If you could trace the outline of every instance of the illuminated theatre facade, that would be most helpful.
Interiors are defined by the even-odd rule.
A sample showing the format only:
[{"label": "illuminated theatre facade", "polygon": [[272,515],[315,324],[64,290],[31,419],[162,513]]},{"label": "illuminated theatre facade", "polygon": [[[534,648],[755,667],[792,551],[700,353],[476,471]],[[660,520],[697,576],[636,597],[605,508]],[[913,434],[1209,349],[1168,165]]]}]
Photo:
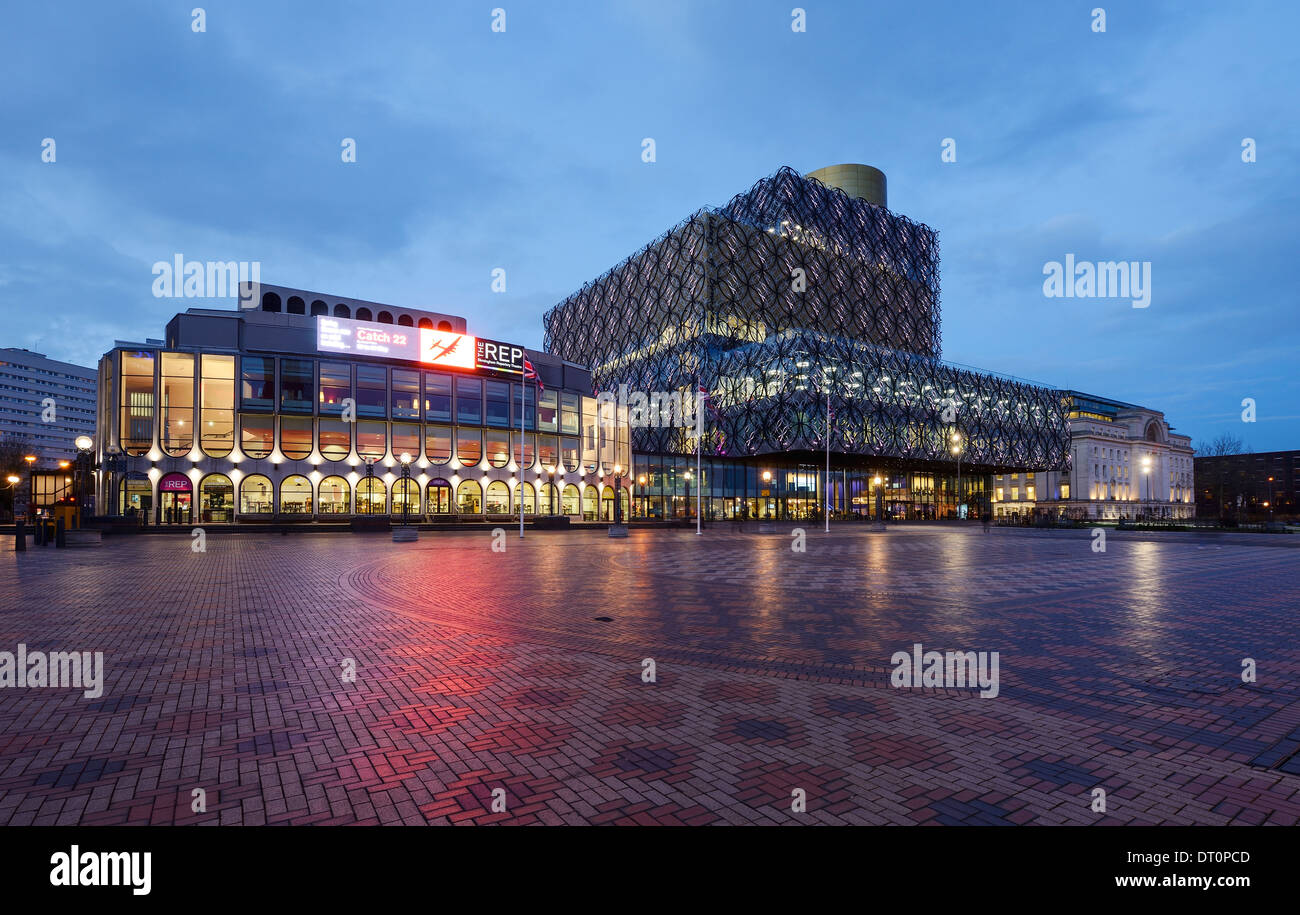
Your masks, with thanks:
[{"label": "illuminated theatre facade", "polygon": [[[169,321],[164,340],[116,344],[99,362],[98,501],[111,514],[147,518],[149,523],[200,524],[279,520],[346,520],[358,515],[487,521],[517,517],[522,499],[525,515],[561,514],[592,519],[612,519],[616,484],[622,489],[624,510],[630,506],[629,443],[625,417],[609,406],[600,417],[588,370],[556,357],[469,335],[463,317],[264,285],[249,309],[190,309]],[[526,357],[538,373],[543,389],[523,375]]]},{"label": "illuminated theatre facade", "polygon": [[[590,368],[600,391],[707,392],[709,406],[699,442],[695,428],[632,425],[636,513],[658,518],[685,515],[703,485],[705,517],[810,518],[828,504],[835,514],[874,517],[878,508],[895,518],[935,518],[989,511],[993,474],[1065,468],[1070,460],[1065,397],[1057,390],[941,361],[938,244],[936,232],[887,209],[884,174],[866,165],[833,166],[804,176],[784,167],[719,208],[703,208],[550,310],[544,317],[546,351]],[[697,445],[703,453],[703,480],[694,468]]]}]

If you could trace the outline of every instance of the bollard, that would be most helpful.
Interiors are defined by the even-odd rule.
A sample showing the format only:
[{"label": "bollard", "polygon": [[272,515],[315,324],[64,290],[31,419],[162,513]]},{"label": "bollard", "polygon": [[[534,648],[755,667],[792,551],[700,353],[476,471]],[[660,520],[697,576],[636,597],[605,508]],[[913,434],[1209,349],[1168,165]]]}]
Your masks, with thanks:
[{"label": "bollard", "polygon": [[15,536],[15,551],[26,551],[26,540],[25,521],[22,517],[16,519],[15,524],[16,531]]},{"label": "bollard", "polygon": [[61,517],[57,519],[55,531],[55,544],[56,548],[62,548],[66,546],[65,529],[65,520]]},{"label": "bollard", "polygon": [[43,537],[44,529],[43,522],[39,518],[34,521],[34,546],[43,546]]}]

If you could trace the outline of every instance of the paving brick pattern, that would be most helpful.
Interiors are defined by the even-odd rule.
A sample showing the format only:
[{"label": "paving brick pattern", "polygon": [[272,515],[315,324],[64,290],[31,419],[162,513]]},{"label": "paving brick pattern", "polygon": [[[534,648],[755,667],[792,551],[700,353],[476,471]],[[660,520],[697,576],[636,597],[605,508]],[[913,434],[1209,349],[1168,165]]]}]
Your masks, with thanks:
[{"label": "paving brick pattern", "polygon": [[[634,530],[626,541],[593,532],[535,532],[493,553],[488,532],[425,534],[418,544],[392,544],[385,535],[208,536],[206,553],[192,553],[188,537],[114,537],[97,551],[0,549],[0,649],[104,651],[106,691],[93,700],[72,689],[0,689],[0,824],[1023,824],[1296,824],[1300,819],[1300,551],[1183,540],[1112,539],[1105,554],[1093,553],[1087,533],[918,529],[808,531],[807,552],[792,552],[787,534]],[[917,641],[932,649],[1000,652],[1000,696],[980,699],[975,689],[893,689],[890,656]],[[1241,682],[1241,660],[1256,659],[1258,683]],[[1106,813],[1092,811],[1093,788],[1106,791]],[[191,810],[193,789],[206,791],[206,812]],[[656,682],[643,681],[644,660],[653,659]],[[355,683],[342,678],[346,658],[355,663]]]}]

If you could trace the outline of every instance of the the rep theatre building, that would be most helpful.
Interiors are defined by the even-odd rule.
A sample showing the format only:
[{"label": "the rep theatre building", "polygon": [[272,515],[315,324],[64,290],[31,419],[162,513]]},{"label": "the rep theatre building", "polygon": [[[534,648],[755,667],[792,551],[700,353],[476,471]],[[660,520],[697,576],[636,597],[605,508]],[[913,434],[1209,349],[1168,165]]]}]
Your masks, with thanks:
[{"label": "the rep theatre building", "polygon": [[[98,505],[148,523],[201,524],[280,520],[345,520],[354,516],[379,515],[488,520],[524,514],[561,514],[595,520],[612,518],[616,485],[629,507],[629,438],[620,413],[610,407],[599,417],[588,370],[554,356],[469,335],[464,318],[263,284],[249,306],[232,310],[190,309],[168,322],[164,340],[117,344],[99,361]],[[539,381],[524,378],[525,358],[535,369]]]}]

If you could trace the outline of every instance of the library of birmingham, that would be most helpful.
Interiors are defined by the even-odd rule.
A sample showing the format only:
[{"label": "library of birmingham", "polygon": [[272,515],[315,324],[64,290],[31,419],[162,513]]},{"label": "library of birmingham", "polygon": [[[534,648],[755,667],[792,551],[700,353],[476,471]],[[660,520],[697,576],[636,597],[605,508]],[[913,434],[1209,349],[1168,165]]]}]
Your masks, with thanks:
[{"label": "library of birmingham", "polygon": [[934,230],[887,210],[885,175],[867,166],[846,164],[803,175],[784,167],[719,208],[702,208],[544,314],[544,352],[471,335],[464,317],[262,284],[233,310],[190,309],[168,321],[163,339],[117,343],[99,362],[96,502],[109,514],[145,515],[151,523],[232,523],[265,520],[337,520],[368,514],[471,521],[527,514],[610,521],[618,498],[624,518],[693,518],[698,497],[705,519],[842,517],[920,519],[978,515],[1102,517],[1190,516],[1193,510],[1192,451],[1157,411],[1082,392],[1059,390],[940,361],[939,248]]}]

